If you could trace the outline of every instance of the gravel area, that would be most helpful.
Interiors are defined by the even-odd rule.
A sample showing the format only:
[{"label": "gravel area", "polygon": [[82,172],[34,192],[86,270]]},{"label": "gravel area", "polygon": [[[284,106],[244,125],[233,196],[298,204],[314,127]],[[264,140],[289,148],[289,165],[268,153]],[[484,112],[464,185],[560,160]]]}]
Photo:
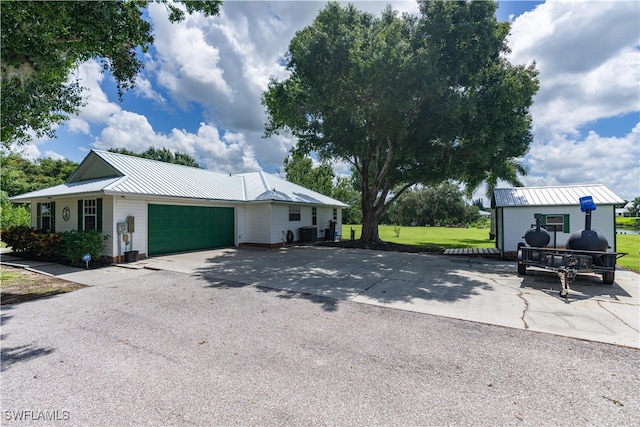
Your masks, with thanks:
[{"label": "gravel area", "polygon": [[2,425],[505,425],[636,425],[640,416],[640,350],[573,339],[271,289],[159,270],[130,281],[86,288],[71,293],[2,308]]}]

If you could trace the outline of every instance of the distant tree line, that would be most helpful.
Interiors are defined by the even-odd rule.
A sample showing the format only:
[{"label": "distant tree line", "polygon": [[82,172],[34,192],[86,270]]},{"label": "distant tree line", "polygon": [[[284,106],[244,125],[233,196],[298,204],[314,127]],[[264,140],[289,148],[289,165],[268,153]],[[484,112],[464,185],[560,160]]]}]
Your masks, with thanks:
[{"label": "distant tree line", "polygon": [[390,208],[383,219],[383,223],[394,224],[405,226],[417,225],[422,226],[467,226],[477,221],[481,218],[477,204],[468,205],[465,201],[463,193],[457,185],[448,181],[437,185],[411,189],[402,194]]}]

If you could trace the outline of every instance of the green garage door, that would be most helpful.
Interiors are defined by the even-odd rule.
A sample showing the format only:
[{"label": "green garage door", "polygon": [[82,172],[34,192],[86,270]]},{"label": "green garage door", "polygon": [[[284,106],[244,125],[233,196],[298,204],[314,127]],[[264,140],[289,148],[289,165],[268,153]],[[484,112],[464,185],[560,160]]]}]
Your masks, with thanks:
[{"label": "green garage door", "polygon": [[234,208],[166,205],[149,204],[148,209],[148,247],[150,255],[215,248],[234,245]]}]

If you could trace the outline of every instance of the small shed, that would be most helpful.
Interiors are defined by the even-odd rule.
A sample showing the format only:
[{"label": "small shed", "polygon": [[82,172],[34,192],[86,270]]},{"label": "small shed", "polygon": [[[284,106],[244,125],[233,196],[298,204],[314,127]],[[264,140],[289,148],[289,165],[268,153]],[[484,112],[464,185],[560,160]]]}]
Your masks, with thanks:
[{"label": "small shed", "polygon": [[585,228],[585,215],[580,208],[580,197],[591,196],[597,207],[592,214],[592,228],[604,234],[609,243],[610,251],[616,251],[615,207],[625,202],[605,186],[600,184],[586,185],[538,187],[501,188],[494,190],[491,205],[494,210],[496,247],[500,250],[502,256],[509,252],[517,251],[518,242],[524,242],[524,233],[535,225],[534,213],[542,214],[541,224],[552,236],[548,247],[564,248],[567,238],[574,232]]}]

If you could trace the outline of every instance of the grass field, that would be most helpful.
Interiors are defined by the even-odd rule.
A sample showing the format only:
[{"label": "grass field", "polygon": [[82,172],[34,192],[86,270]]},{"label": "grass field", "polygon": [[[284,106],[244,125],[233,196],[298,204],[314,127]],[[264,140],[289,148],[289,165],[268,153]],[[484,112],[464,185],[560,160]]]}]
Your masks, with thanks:
[{"label": "grass field", "polygon": [[[400,227],[398,237],[396,237],[394,226],[380,225],[379,230],[380,238],[387,242],[437,249],[460,248],[488,248],[495,247],[495,242],[489,239],[489,228],[456,228],[434,227]],[[622,267],[640,273],[640,234],[618,234],[616,238],[617,242],[617,251],[629,254],[617,260],[617,264]],[[360,238],[362,225],[342,225],[342,240],[349,240],[351,228],[355,231],[355,239]]]},{"label": "grass field", "polygon": [[[467,228],[425,227],[400,227],[398,238],[396,236],[394,226],[381,225],[379,228],[380,237],[383,241],[401,244],[440,249],[455,248],[487,248],[496,246],[494,241],[489,239],[489,229]],[[350,238],[350,230],[354,228],[356,240],[360,237],[362,225],[342,225],[343,240]]]},{"label": "grass field", "polygon": [[622,267],[640,273],[640,234],[618,234],[616,237],[617,247],[617,251],[629,254],[617,260],[617,264]]}]

